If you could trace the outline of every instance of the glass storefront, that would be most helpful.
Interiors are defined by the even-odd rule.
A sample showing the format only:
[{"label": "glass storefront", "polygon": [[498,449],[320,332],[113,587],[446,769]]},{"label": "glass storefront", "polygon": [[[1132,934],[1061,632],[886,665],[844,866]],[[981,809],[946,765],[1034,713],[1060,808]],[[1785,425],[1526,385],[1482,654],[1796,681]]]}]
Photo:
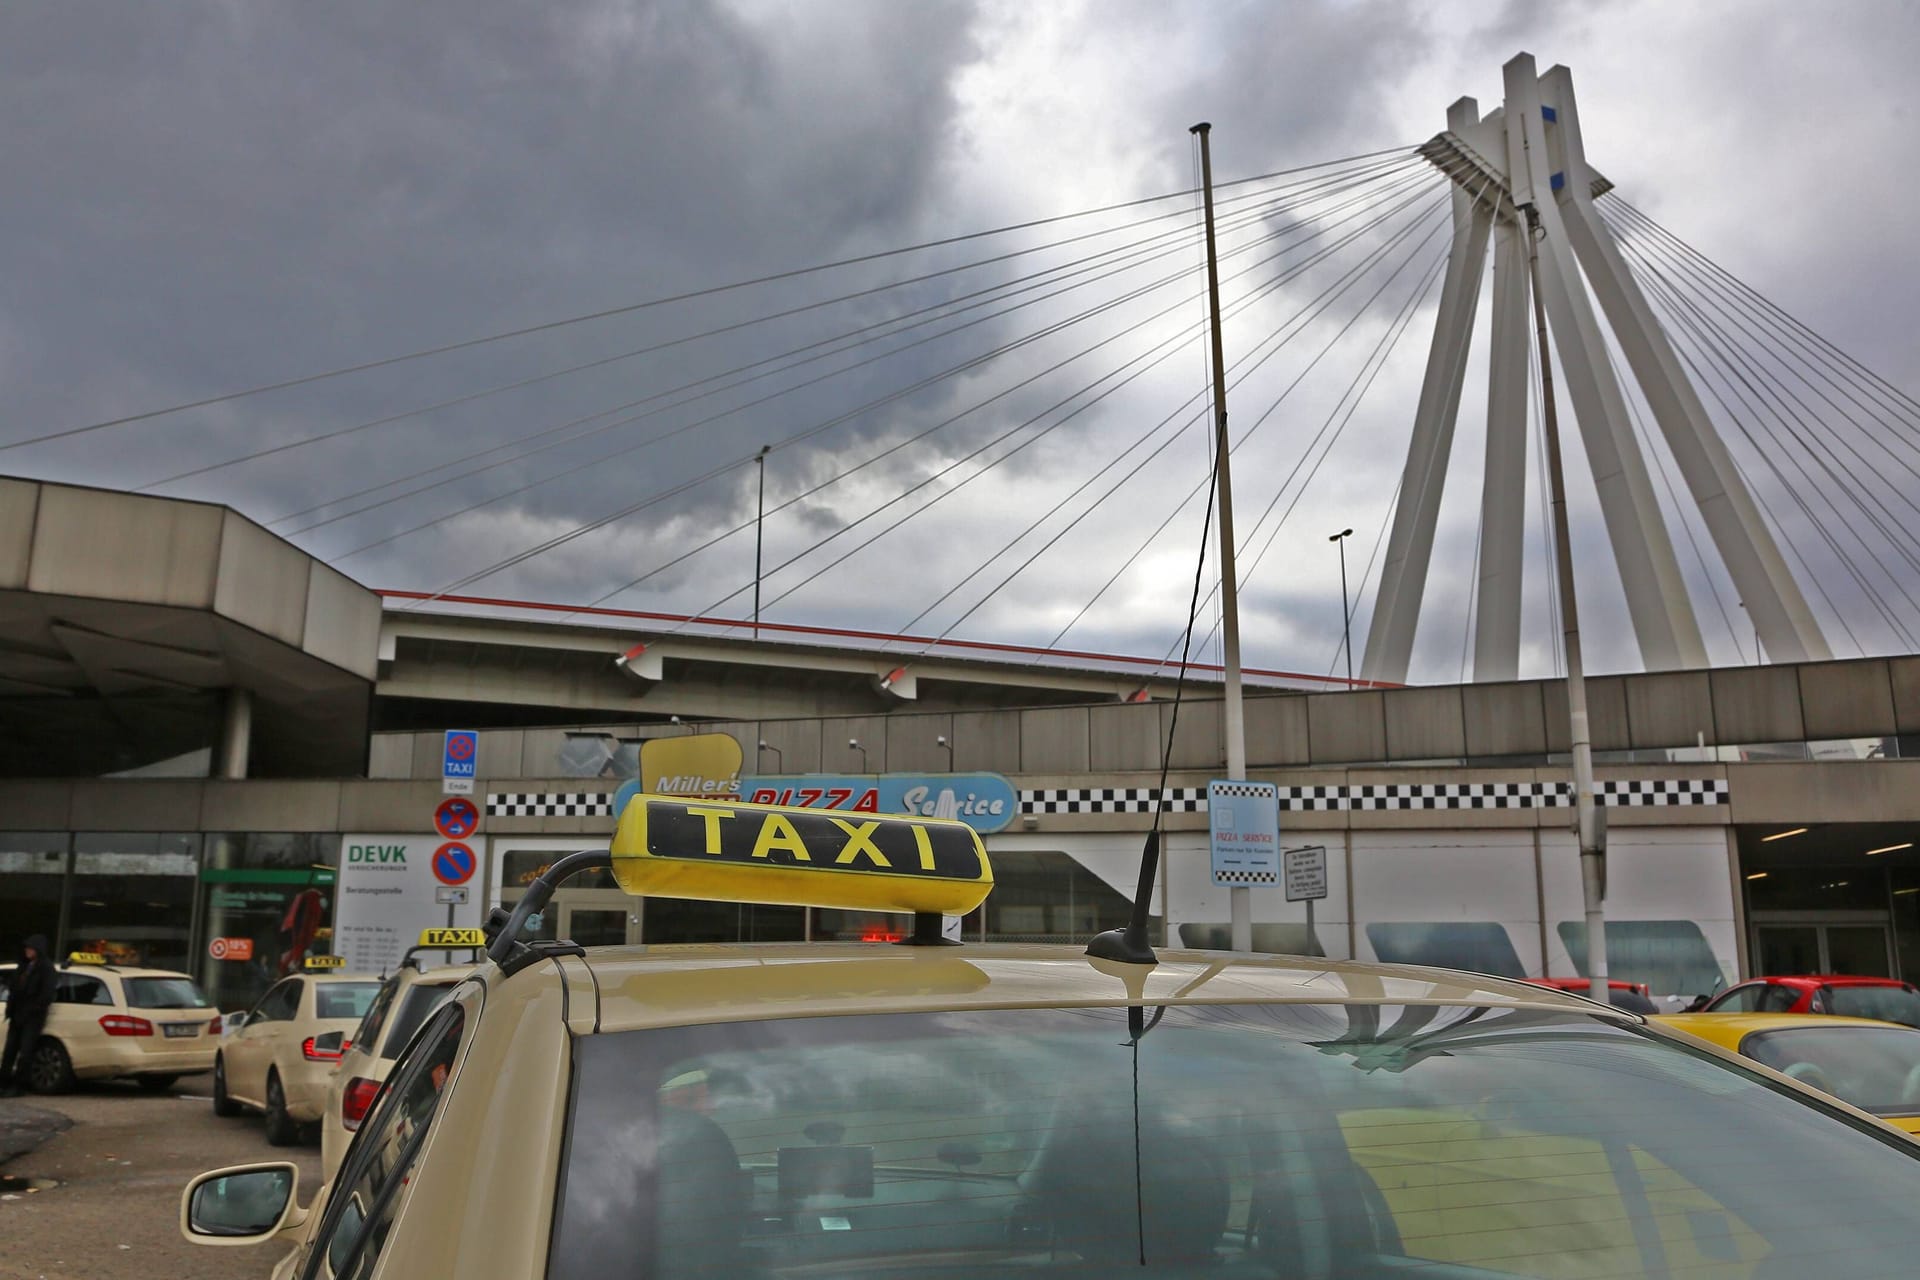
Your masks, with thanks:
[{"label": "glass storefront", "polygon": [[329,950],[340,845],[338,834],[200,833],[0,832],[0,963],[13,960],[26,936],[45,933],[57,958],[76,950],[95,951],[120,964],[176,970],[194,975],[223,1010],[246,1007],[281,975],[298,967],[306,955]]}]

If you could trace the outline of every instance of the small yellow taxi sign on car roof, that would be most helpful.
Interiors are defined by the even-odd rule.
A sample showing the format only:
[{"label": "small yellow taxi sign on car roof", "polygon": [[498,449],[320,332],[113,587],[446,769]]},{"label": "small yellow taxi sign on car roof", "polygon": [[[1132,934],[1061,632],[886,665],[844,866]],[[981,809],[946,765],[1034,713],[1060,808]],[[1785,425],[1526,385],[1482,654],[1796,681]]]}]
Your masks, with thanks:
[{"label": "small yellow taxi sign on car roof", "polygon": [[345,958],[337,955],[313,955],[307,957],[303,963],[305,969],[315,970],[345,968]]},{"label": "small yellow taxi sign on car roof", "polygon": [[97,952],[83,951],[74,951],[69,954],[68,959],[69,964],[94,965],[106,965],[108,961],[105,955]]},{"label": "small yellow taxi sign on car roof", "polygon": [[957,821],[902,816],[838,813],[804,808],[690,800],[642,794],[625,807],[611,846],[612,873],[628,894],[833,908],[962,915],[980,905],[993,886],[993,875],[981,839],[972,827]]},{"label": "small yellow taxi sign on car roof", "polygon": [[422,929],[417,944],[418,948],[444,948],[448,949],[471,948],[484,948],[488,942],[483,930],[476,928],[456,928],[444,927]]}]

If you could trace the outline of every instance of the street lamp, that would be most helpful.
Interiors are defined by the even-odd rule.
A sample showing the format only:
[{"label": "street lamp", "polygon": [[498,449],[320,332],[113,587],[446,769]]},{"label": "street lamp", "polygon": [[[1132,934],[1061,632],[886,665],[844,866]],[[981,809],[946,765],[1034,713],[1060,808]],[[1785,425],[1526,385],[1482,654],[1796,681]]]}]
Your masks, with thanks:
[{"label": "street lamp", "polygon": [[1344,541],[1355,531],[1349,528],[1330,536],[1329,541],[1337,544],[1339,548],[1341,573],[1343,617],[1343,647],[1346,657],[1347,678],[1350,691],[1353,681],[1350,626],[1350,611],[1348,605],[1348,589],[1344,553]]},{"label": "street lamp", "polygon": [[947,737],[939,734],[936,739],[936,745],[946,751],[948,762],[948,772],[952,773],[954,769],[954,759],[953,748]]},{"label": "street lamp", "polygon": [[[782,750],[771,746],[766,740],[760,739],[757,745],[759,753],[773,752],[776,756],[777,768],[784,774],[784,759]],[[760,764],[757,758],[756,767]]]},{"label": "street lamp", "polygon": [[765,460],[772,446],[763,444],[755,458],[758,469],[758,497],[756,521],[756,544],[753,616],[753,636],[757,639],[759,634],[765,486]]},{"label": "street lamp", "polygon": [[849,749],[860,753],[862,760],[862,773],[870,772],[868,761],[867,751],[860,743],[857,738],[849,738],[848,743]]}]

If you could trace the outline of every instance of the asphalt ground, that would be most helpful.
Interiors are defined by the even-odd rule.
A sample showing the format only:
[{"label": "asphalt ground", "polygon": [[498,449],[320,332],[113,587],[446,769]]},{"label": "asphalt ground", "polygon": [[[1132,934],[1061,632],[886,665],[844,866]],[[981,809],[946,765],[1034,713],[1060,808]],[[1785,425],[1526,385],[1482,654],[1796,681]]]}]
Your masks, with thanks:
[{"label": "asphalt ground", "polygon": [[52,1180],[59,1185],[30,1193],[0,1191],[0,1280],[262,1280],[288,1250],[282,1243],[236,1248],[196,1246],[181,1238],[178,1226],[180,1194],[191,1175],[218,1167],[267,1160],[291,1159],[300,1169],[298,1200],[308,1203],[319,1184],[319,1143],[288,1148],[269,1147],[258,1115],[223,1120],[211,1114],[210,1075],[185,1078],[164,1094],[149,1094],[130,1083],[86,1084],[70,1095],[0,1100],[0,1153],[38,1143],[0,1167],[0,1175]]}]

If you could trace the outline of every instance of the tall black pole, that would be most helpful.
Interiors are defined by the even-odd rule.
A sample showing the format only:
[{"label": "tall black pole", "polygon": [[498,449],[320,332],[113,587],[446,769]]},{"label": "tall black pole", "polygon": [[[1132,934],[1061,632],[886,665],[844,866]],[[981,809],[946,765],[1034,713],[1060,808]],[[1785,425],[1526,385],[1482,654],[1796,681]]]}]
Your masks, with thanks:
[{"label": "tall black pole", "polygon": [[756,639],[759,633],[763,538],[765,476],[765,459],[772,446],[764,444],[756,457],[759,470],[759,491],[756,521],[756,550],[754,584],[753,625],[753,634]]},{"label": "tall black pole", "polygon": [[1346,659],[1347,680],[1350,691],[1353,686],[1353,678],[1350,624],[1350,608],[1348,602],[1348,585],[1344,554],[1344,540],[1352,534],[1353,530],[1349,528],[1328,538],[1339,546],[1342,590],[1343,620],[1343,649]]}]

